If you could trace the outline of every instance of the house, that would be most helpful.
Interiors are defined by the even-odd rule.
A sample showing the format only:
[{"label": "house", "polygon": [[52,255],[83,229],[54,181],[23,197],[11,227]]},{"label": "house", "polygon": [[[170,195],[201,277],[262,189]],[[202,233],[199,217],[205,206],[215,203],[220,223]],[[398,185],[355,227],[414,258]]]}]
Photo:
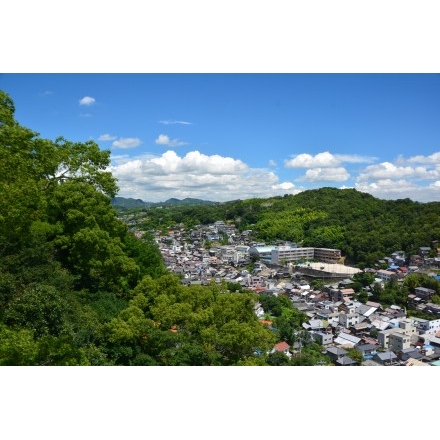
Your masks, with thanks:
[{"label": "house", "polygon": [[325,346],[332,343],[333,341],[333,335],[332,333],[318,332],[313,332],[312,335],[313,339],[318,342],[318,344]]},{"label": "house", "polygon": [[335,361],[336,366],[337,365],[342,366],[355,366],[356,364],[356,362],[348,356],[344,356]]},{"label": "house", "polygon": [[280,341],[282,342],[277,343],[272,350],[271,353],[278,352],[282,352],[289,357],[293,356],[292,355],[289,350],[290,350],[290,346],[284,341]]},{"label": "house", "polygon": [[334,338],[334,343],[343,347],[353,348],[354,347],[361,342],[361,338],[352,335],[347,333],[341,332],[335,340]]},{"label": "house", "polygon": [[356,313],[365,317],[369,317],[374,313],[376,312],[378,308],[362,304],[362,305],[356,308]]},{"label": "house", "polygon": [[406,334],[404,328],[390,328],[382,331],[377,334],[377,340],[382,347],[385,348],[393,347],[396,350],[401,350],[410,347],[411,341],[410,334]]},{"label": "house", "polygon": [[364,304],[367,306],[373,307],[377,309],[381,308],[381,304],[376,302],[369,301]]},{"label": "house", "polygon": [[431,251],[431,247],[419,247],[419,254],[422,258],[423,257],[427,256],[430,251]]},{"label": "house", "polygon": [[352,301],[348,301],[346,302],[341,302],[338,307],[338,311],[342,313],[351,314],[356,313],[356,305]]},{"label": "house", "polygon": [[414,294],[418,297],[425,301],[429,301],[433,295],[437,294],[435,290],[423,287],[416,287],[414,290]]},{"label": "house", "polygon": [[410,358],[402,365],[407,366],[430,366],[430,365],[421,361],[416,359]]},{"label": "house", "polygon": [[396,274],[395,272],[381,269],[376,272],[377,277],[384,281],[389,281],[392,277],[396,278]]},{"label": "house", "polygon": [[440,315],[440,305],[432,303],[427,303],[425,309],[427,313],[436,314],[436,315]]},{"label": "house", "polygon": [[327,326],[329,324],[323,322],[321,319],[311,319],[313,320],[309,320],[308,323],[303,323],[302,325],[304,329],[308,330],[312,330],[317,331],[324,330]]},{"label": "house", "polygon": [[347,302],[352,300],[355,293],[355,291],[351,288],[342,288],[338,290],[338,292],[337,299],[342,301]]},{"label": "house", "polygon": [[334,362],[335,362],[339,359],[347,355],[347,351],[345,349],[337,347],[330,347],[328,348],[327,349],[327,354],[330,359]]},{"label": "house", "polygon": [[404,349],[397,352],[396,354],[399,360],[404,361],[411,359],[421,360],[422,357],[423,359],[423,355],[420,350],[419,350],[415,347],[411,347]]},{"label": "house", "polygon": [[348,329],[350,327],[355,325],[359,323],[359,314],[357,313],[341,313],[339,316],[339,322],[343,327]]},{"label": "house", "polygon": [[[415,324],[421,335],[422,334],[431,334],[435,335],[440,329],[440,319],[432,320],[417,319],[416,323]],[[411,318],[413,319],[414,322],[415,318]]]},{"label": "house", "polygon": [[360,351],[365,359],[372,359],[377,352],[377,345],[369,344],[362,344],[357,346],[356,345],[356,349]]},{"label": "house", "polygon": [[390,318],[388,318],[384,316],[377,316],[379,317],[374,317],[371,321],[372,326],[379,331],[383,331],[393,326],[389,319]]},{"label": "house", "polygon": [[384,366],[391,365],[397,365],[398,361],[398,359],[395,353],[391,351],[387,351],[385,352],[379,352],[374,355],[373,360]]},{"label": "house", "polygon": [[350,327],[350,329],[356,336],[359,335],[368,333],[371,331],[372,325],[366,321],[364,321]]},{"label": "house", "polygon": [[261,303],[257,302],[254,306],[254,311],[256,314],[258,318],[262,318],[264,315],[264,309],[262,307]]}]

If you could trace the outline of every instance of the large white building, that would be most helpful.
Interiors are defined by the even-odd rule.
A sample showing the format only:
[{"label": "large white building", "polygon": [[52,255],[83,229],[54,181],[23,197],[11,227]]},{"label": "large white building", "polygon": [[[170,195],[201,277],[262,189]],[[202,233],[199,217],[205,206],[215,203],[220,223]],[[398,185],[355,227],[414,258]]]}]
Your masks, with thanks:
[{"label": "large white building", "polygon": [[257,255],[262,260],[269,263],[281,265],[286,263],[302,261],[317,260],[326,263],[337,263],[341,257],[341,251],[337,249],[306,247],[299,247],[287,245],[281,246],[255,246],[250,248],[249,251],[250,256]]}]

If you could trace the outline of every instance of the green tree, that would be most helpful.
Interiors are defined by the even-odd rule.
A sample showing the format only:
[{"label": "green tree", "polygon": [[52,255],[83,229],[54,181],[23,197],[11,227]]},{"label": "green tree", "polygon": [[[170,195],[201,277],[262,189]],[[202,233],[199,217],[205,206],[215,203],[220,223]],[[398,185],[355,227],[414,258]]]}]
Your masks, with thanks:
[{"label": "green tree", "polygon": [[36,337],[47,335],[59,336],[66,328],[67,316],[69,307],[64,296],[53,287],[41,284],[28,285],[20,294],[15,296],[9,303],[4,313],[3,320],[9,326],[26,328],[33,331]]},{"label": "green tree", "polygon": [[362,352],[355,348],[351,348],[347,350],[347,356],[349,356],[354,362],[355,360],[356,365],[362,365],[362,364],[364,360]]},{"label": "green tree", "polygon": [[34,339],[33,331],[18,328],[16,329],[11,329],[0,323],[0,365],[5,366],[25,366],[36,365],[36,358],[38,351],[38,345]]}]

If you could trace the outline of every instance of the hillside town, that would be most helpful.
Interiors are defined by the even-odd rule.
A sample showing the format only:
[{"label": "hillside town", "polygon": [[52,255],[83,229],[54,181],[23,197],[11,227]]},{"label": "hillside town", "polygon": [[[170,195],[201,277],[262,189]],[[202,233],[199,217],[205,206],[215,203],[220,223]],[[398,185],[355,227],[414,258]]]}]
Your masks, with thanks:
[{"label": "hillside town", "polygon": [[[363,354],[362,366],[440,366],[440,306],[430,301],[436,291],[423,287],[416,287],[413,294],[409,295],[407,307],[385,306],[373,301],[360,302],[353,287],[354,282],[351,276],[363,270],[346,265],[339,249],[302,247],[294,243],[282,242],[269,245],[254,241],[252,231],[248,230],[239,233],[233,225],[218,221],[213,224],[196,227],[188,231],[182,225],[168,230],[165,234],[156,231],[155,237],[167,269],[180,277],[182,285],[206,285],[212,282],[219,284],[225,282],[259,294],[288,296],[295,308],[305,313],[309,320],[301,325],[312,339],[324,347],[323,351],[337,366],[352,366],[357,364],[349,355],[349,350],[354,348]],[[368,296],[372,296],[371,289],[376,282],[383,287],[386,282],[393,278],[400,282],[411,273],[424,273],[439,280],[440,248],[435,258],[426,257],[431,247],[420,247],[418,254],[407,257],[403,251],[397,251],[377,262],[374,268],[363,269],[374,276],[374,283],[364,288]],[[288,357],[296,355],[301,349],[300,342],[290,346],[283,340],[273,347],[272,352],[279,351],[285,353]],[[254,310],[263,325],[272,326],[262,305],[257,301]],[[408,315],[408,309],[418,310],[433,319],[423,319]],[[132,223],[131,227],[139,238],[144,234]],[[319,289],[312,287],[313,280],[321,280]]]}]

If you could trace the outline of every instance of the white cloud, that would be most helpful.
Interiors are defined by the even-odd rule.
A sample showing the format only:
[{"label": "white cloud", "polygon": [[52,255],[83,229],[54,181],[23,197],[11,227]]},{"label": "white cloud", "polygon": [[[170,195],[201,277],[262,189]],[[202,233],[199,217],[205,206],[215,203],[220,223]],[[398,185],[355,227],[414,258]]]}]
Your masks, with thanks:
[{"label": "white cloud", "polygon": [[188,144],[177,139],[175,139],[171,140],[168,135],[160,134],[156,140],[155,139],[155,143],[159,145],[163,145],[169,147],[177,147],[186,145]]},{"label": "white cloud", "polygon": [[391,179],[408,178],[430,180],[435,180],[440,178],[440,169],[434,170],[430,170],[425,167],[397,166],[389,162],[384,162],[379,164],[366,167],[358,176],[359,181],[377,180],[384,179]]},{"label": "white cloud", "polygon": [[335,167],[341,164],[340,160],[336,159],[335,156],[328,152],[322,152],[324,153],[319,153],[314,156],[306,153],[300,154],[289,160],[285,160],[284,163],[285,167],[290,168],[314,168],[318,167],[322,168]]},{"label": "white cloud", "polygon": [[103,134],[98,137],[98,140],[103,141],[111,141],[117,139],[117,136],[115,136],[108,134]]},{"label": "white cloud", "polygon": [[139,198],[146,201],[160,202],[172,197],[180,198],[191,197],[200,198],[205,200],[224,201],[257,197],[269,197],[288,193],[295,194],[304,189],[289,182],[279,183],[278,175],[264,169],[250,167],[240,160],[229,157],[214,155],[209,156],[196,151],[192,151],[183,156],[178,156],[174,150],[169,150],[159,156],[143,155],[131,159],[125,156],[112,157],[112,165],[109,169],[117,179],[120,189],[119,196]]},{"label": "white cloud", "polygon": [[[323,163],[327,166],[314,166],[307,169],[303,175],[295,174],[281,180],[277,174],[269,168],[253,168],[241,160],[216,154],[207,155],[195,150],[179,156],[175,150],[170,149],[160,155],[144,154],[131,157],[123,152],[119,156],[112,155],[112,172],[117,179],[120,187],[120,196],[139,198],[146,201],[160,202],[172,197],[182,198],[191,197],[217,201],[224,201],[257,197],[263,198],[288,194],[296,194],[306,189],[293,183],[308,182],[307,189],[319,188],[325,184],[336,185],[343,188],[350,187],[382,199],[409,198],[419,202],[440,201],[440,166],[436,167],[436,155],[426,156],[415,156],[406,160],[412,160],[412,165],[387,162],[368,165],[373,159],[366,156],[350,155],[343,156],[326,153],[296,156],[296,165]],[[367,163],[359,172],[354,164]],[[330,168],[328,163],[340,163]],[[275,166],[275,161],[268,163]],[[341,163],[348,163],[345,168]],[[288,174],[294,174],[291,169]]]},{"label": "white cloud", "polygon": [[96,100],[92,97],[88,96],[85,96],[79,100],[79,104],[88,106],[94,104]]},{"label": "white cloud", "polygon": [[140,139],[138,138],[119,138],[112,143],[112,147],[115,148],[127,149],[128,148],[135,148],[141,145],[142,143]]},{"label": "white cloud", "polygon": [[88,113],[80,113],[79,116],[83,118],[89,118],[93,116],[92,114]]},{"label": "white cloud", "polygon": [[275,167],[277,166],[277,162],[276,161],[271,159],[271,160],[268,161],[268,165],[271,167]]},{"label": "white cloud", "polygon": [[172,125],[176,124],[185,125],[192,125],[192,123],[191,122],[176,120],[163,120],[158,122],[165,125]]},{"label": "white cloud", "polygon": [[391,200],[405,198],[409,198],[415,201],[423,202],[440,201],[440,180],[428,186],[418,185],[411,181],[404,179],[395,180],[391,179],[382,179],[375,182],[357,182],[355,188],[360,191],[368,193],[378,198]]},{"label": "white cloud", "polygon": [[348,163],[371,163],[376,162],[378,158],[377,157],[367,156],[363,156],[356,154],[335,154],[333,155],[335,159],[341,162]]},{"label": "white cloud", "polygon": [[289,182],[282,182],[282,183],[274,185],[272,185],[272,188],[277,190],[281,189],[282,190],[290,190],[295,189],[295,185],[293,183]]},{"label": "white cloud", "polygon": [[429,164],[440,166],[440,152],[436,152],[428,156],[419,155],[411,157],[407,159],[406,160],[403,156],[399,156],[396,161],[399,164],[404,164],[406,163],[413,164],[411,163]]},{"label": "white cloud", "polygon": [[349,179],[350,175],[345,168],[341,167],[336,167],[334,168],[318,168],[308,169],[304,175],[297,178],[296,181],[321,182],[340,182],[345,181]]}]

